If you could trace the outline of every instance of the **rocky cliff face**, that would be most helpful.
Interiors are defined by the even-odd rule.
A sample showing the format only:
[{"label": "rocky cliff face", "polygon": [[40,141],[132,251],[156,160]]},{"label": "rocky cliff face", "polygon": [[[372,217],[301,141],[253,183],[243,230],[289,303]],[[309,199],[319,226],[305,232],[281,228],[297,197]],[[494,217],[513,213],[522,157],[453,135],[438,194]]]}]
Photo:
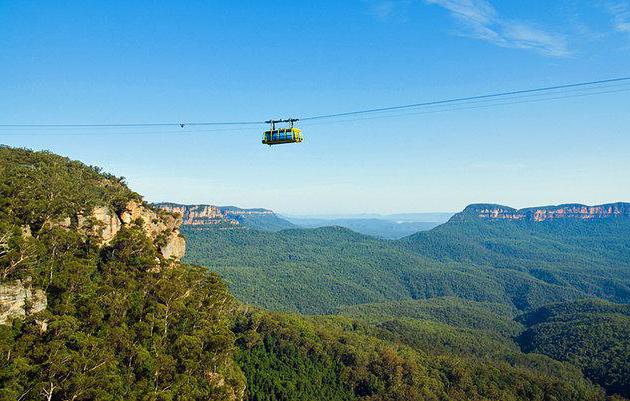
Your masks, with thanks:
[{"label": "rocky cliff face", "polygon": [[40,289],[36,289],[32,288],[30,281],[14,280],[16,281],[7,282],[0,284],[0,324],[8,324],[14,317],[22,317],[36,313],[45,309],[47,305],[47,300],[45,292]]},{"label": "rocky cliff face", "polygon": [[[161,210],[155,211],[136,201],[131,201],[127,205],[124,211],[118,217],[123,225],[128,224],[141,219],[143,228],[148,235],[155,243],[163,257],[167,259],[171,258],[178,260],[185,255],[185,241],[179,232],[179,228],[182,223],[181,217]],[[115,223],[112,227],[115,230]]]},{"label": "rocky cliff face", "polygon": [[482,219],[525,220],[538,222],[550,220],[565,219],[591,220],[598,219],[621,218],[630,218],[630,203],[619,202],[608,204],[590,206],[579,204],[567,204],[555,206],[536,207],[521,209],[516,209],[501,205],[487,204],[474,204],[469,206],[462,212],[456,215],[451,220],[458,221],[473,219]]},{"label": "rocky cliff face", "polygon": [[156,245],[161,255],[166,259],[172,259],[179,260],[185,254],[185,241],[178,230],[182,222],[181,218],[175,214],[166,212],[162,210],[153,210],[138,201],[134,200],[127,203],[123,211],[118,213],[114,212],[108,207],[103,206],[94,208],[89,215],[79,214],[59,220],[46,222],[46,224],[64,227],[69,229],[74,228],[73,221],[76,221],[76,228],[95,239],[100,246],[110,244],[116,235],[125,225],[129,225],[137,221],[141,221],[143,229]]},{"label": "rocky cliff face", "polygon": [[[47,222],[44,224],[57,226],[69,229],[76,229],[95,239],[100,246],[108,245],[123,227],[140,221],[143,229],[152,240],[165,261],[178,260],[185,254],[185,239],[180,235],[179,228],[182,219],[173,214],[159,210],[154,210],[135,200],[128,202],[123,212],[117,213],[104,206],[94,208],[89,215],[79,214],[75,216]],[[44,291],[31,286],[30,280],[17,280],[0,283],[0,324],[7,324],[13,318],[27,316],[46,309],[47,299]],[[25,225],[22,236],[27,237],[32,235],[29,228]]]},{"label": "rocky cliff face", "polygon": [[[229,219],[221,211],[217,206],[209,205],[184,205],[169,203],[156,204],[156,206],[169,212],[179,214],[182,218],[183,225],[196,225],[219,224],[227,222]],[[238,224],[238,221],[229,221],[233,224]]]},{"label": "rocky cliff face", "polygon": [[185,205],[170,203],[159,203],[154,206],[172,213],[176,213],[182,216],[183,225],[216,225],[220,224],[237,225],[241,224],[242,217],[257,216],[274,216],[273,211],[265,209],[242,209],[234,207],[222,207],[211,205]]}]

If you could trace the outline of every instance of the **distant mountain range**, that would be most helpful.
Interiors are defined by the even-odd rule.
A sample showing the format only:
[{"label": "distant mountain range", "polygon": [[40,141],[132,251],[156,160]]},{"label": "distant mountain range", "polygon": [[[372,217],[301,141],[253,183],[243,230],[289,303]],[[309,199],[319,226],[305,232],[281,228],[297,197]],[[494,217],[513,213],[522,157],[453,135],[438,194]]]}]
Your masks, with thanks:
[{"label": "distant mountain range", "polygon": [[511,220],[539,222],[560,219],[569,219],[586,220],[630,217],[630,203],[621,202],[591,206],[580,204],[568,204],[517,209],[497,204],[471,204],[459,213],[411,213],[386,215],[370,214],[341,215],[291,216],[280,215],[268,209],[260,208],[243,209],[234,206],[196,205],[188,205],[164,202],[154,204],[159,208],[178,213],[182,216],[184,225],[189,226],[207,225],[222,228],[247,228],[265,231],[275,231],[298,228],[315,228],[336,226],[347,228],[355,232],[383,239],[399,239],[420,232],[430,230],[448,221],[463,221],[483,219],[488,220]]},{"label": "distant mountain range", "polygon": [[519,209],[518,210],[507,206],[492,204],[476,204],[470,205],[462,212],[454,216],[454,220],[481,219],[495,219],[541,221],[560,219],[574,219],[587,220],[626,217],[630,217],[630,203],[621,202],[590,206],[579,204],[566,204],[555,206],[548,206]]},{"label": "distant mountain range", "polygon": [[255,208],[245,209],[232,206],[219,206],[202,204],[196,205],[188,205],[166,202],[153,204],[157,207],[171,212],[180,213],[184,226],[213,226],[224,229],[229,228],[237,229],[242,228],[247,228],[265,231],[276,231],[295,228],[312,228],[336,226],[347,228],[359,233],[385,239],[398,239],[420,231],[425,231],[445,222],[451,217],[453,213],[413,213],[386,215],[368,214],[329,216],[316,216],[288,217],[277,214],[271,210],[262,208]]},{"label": "distant mountain range", "polygon": [[282,217],[290,221],[297,220],[315,220],[319,221],[342,220],[356,220],[375,219],[396,222],[419,222],[442,223],[446,222],[455,213],[445,212],[417,212],[413,213],[382,214],[370,213],[348,214],[324,214],[302,215],[298,215],[282,214]]},{"label": "distant mountain range", "polygon": [[[188,240],[187,260],[192,263],[210,266],[221,273],[232,285],[232,290],[246,301],[274,309],[295,310],[308,313],[330,313],[343,306],[370,302],[450,296],[472,300],[504,303],[520,310],[529,310],[549,302],[595,296],[615,302],[630,302],[630,219],[622,212],[628,204],[619,203],[592,207],[557,206],[531,208],[525,213],[501,205],[471,205],[445,223],[428,231],[422,231],[396,241],[382,241],[338,227],[286,230],[272,234],[240,230],[213,233],[197,230],[194,226],[184,227],[182,231]],[[503,216],[529,216],[558,216],[548,219]]]},{"label": "distant mountain range", "polygon": [[266,231],[275,231],[292,228],[297,228],[297,226],[284,219],[277,216],[273,211],[261,208],[245,209],[232,206],[196,205],[186,205],[166,202],[164,203],[156,203],[155,206],[168,211],[178,213],[182,216],[183,224],[189,226],[210,225],[219,227],[248,228]]}]

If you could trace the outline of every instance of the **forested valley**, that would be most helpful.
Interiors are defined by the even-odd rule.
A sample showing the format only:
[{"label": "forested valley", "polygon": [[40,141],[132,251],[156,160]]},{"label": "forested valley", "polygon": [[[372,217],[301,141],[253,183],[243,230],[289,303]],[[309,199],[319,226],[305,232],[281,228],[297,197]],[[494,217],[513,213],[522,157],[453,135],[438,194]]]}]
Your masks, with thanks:
[{"label": "forested valley", "polygon": [[0,398],[4,400],[486,400],[621,400],[630,396],[630,310],[630,221],[624,217],[589,221],[481,221],[469,209],[442,226],[395,241],[377,239],[337,227],[270,232],[209,226],[179,227],[176,215],[154,208],[126,186],[124,179],[54,154],[2,147],[0,153]]}]

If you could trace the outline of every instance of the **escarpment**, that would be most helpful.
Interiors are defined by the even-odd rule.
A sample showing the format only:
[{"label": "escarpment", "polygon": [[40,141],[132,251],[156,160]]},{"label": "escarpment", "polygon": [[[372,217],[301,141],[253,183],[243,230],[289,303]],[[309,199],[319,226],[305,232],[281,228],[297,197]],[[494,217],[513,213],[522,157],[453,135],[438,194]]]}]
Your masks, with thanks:
[{"label": "escarpment", "polygon": [[590,206],[579,204],[566,204],[555,206],[536,207],[520,209],[515,209],[507,206],[490,204],[476,204],[470,205],[464,209],[464,211],[453,216],[452,221],[461,221],[473,219],[492,220],[518,220],[540,222],[545,221],[566,219],[589,220],[620,218],[630,218],[630,203],[620,202],[615,203]]},{"label": "escarpment", "polygon": [[[67,229],[75,229],[94,240],[98,246],[108,245],[123,228],[136,224],[140,225],[148,237],[153,240],[161,256],[165,259],[181,260],[185,252],[185,241],[179,230],[182,220],[177,214],[160,210],[156,210],[137,200],[130,200],[119,212],[115,212],[111,206],[98,206],[87,213],[76,213],[71,216],[48,220],[44,223],[44,227],[61,227]],[[31,232],[27,225],[25,230]]]},{"label": "escarpment", "polygon": [[217,225],[224,224],[237,226],[243,223],[244,219],[253,218],[276,217],[274,212],[270,210],[261,208],[245,209],[230,206],[198,205],[185,205],[173,203],[159,203],[155,204],[157,208],[181,215],[182,217],[183,225]]},{"label": "escarpment", "polygon": [[245,209],[232,206],[218,206],[201,204],[193,205],[185,205],[167,202],[168,203],[158,203],[151,205],[157,208],[163,210],[182,216],[183,224],[187,230],[204,230],[214,227],[221,229],[252,229],[266,231],[279,231],[285,229],[296,228],[296,226],[287,220],[278,215],[271,210],[262,208],[253,208]]},{"label": "escarpment", "polygon": [[[228,222],[227,217],[221,211],[219,207],[211,205],[184,205],[169,203],[164,203],[156,205],[158,208],[178,214],[182,217],[183,225],[194,225],[217,224]],[[235,221],[229,221],[233,224],[239,224]]]},{"label": "escarpment", "polygon": [[147,206],[136,201],[131,201],[126,206],[119,216],[123,226],[131,224],[135,222],[139,222],[148,236],[155,242],[158,249],[162,256],[167,259],[172,258],[179,260],[185,254],[185,241],[183,237],[180,233],[179,228],[182,223],[181,217],[161,210],[154,210]]},{"label": "escarpment", "polygon": [[140,229],[148,239],[155,255],[154,261],[160,269],[167,268],[182,258],[185,251],[185,241],[179,230],[182,220],[177,214],[154,208],[143,202],[140,196],[129,190],[121,179],[103,173],[98,169],[54,155],[0,147],[0,245],[0,324],[5,324],[15,317],[25,317],[44,310],[48,303],[44,289],[53,286],[59,267],[57,261],[52,262],[71,249],[76,249],[71,256],[76,258],[79,253],[100,253],[113,243],[122,231]]},{"label": "escarpment", "polygon": [[[97,206],[88,214],[77,213],[71,217],[47,221],[43,227],[57,227],[67,230],[75,230],[86,237],[92,239],[97,246],[101,248],[110,244],[123,228],[135,225],[140,226],[146,235],[152,242],[161,257],[159,263],[167,268],[170,262],[180,260],[185,252],[185,241],[179,230],[181,219],[175,215],[159,210],[154,210],[137,200],[132,200],[118,213],[106,206]],[[8,280],[0,284],[0,324],[5,324],[15,317],[24,317],[44,310],[47,305],[46,293],[41,289],[32,285],[30,277],[26,276],[26,280]],[[27,224],[21,233],[24,238],[33,237]],[[27,260],[30,256],[25,254],[22,258]]]},{"label": "escarpment", "polygon": [[54,400],[93,400],[104,399],[127,400],[153,399],[240,400],[244,397],[245,380],[234,359],[235,335],[230,329],[236,304],[219,277],[205,269],[178,262],[185,252],[185,242],[179,231],[182,220],[177,214],[154,208],[126,186],[124,179],[104,173],[98,168],[49,153],[0,146],[0,352],[0,399],[41,400],[43,387]]}]

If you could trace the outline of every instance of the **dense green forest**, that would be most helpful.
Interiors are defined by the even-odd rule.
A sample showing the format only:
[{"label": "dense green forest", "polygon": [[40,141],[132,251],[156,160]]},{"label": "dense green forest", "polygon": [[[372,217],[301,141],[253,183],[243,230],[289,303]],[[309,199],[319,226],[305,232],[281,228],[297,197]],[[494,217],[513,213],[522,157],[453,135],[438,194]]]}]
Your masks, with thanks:
[{"label": "dense green forest", "polygon": [[630,397],[630,305],[617,305],[598,300],[581,301],[548,305],[519,317],[519,320],[528,327],[519,337],[519,341],[524,351],[541,353],[558,360],[567,361],[581,368],[587,376],[611,392]]},{"label": "dense green forest", "polygon": [[[237,359],[246,376],[249,400],[417,400],[604,400],[603,393],[584,380],[578,369],[542,356],[526,356],[513,347],[504,357],[481,358],[474,355],[467,345],[456,352],[430,353],[420,344],[414,344],[412,339],[392,341],[387,329],[374,327],[360,321],[331,316],[307,318],[279,313],[264,313],[253,311],[240,317],[235,329],[240,349]],[[436,331],[432,336],[435,341],[450,336]]]},{"label": "dense green forest", "polygon": [[13,289],[43,290],[48,301],[45,309],[37,313],[30,313],[29,299],[25,306],[26,318],[13,320],[11,325],[0,325],[0,396],[1,400],[166,400],[237,399],[243,390],[244,378],[233,359],[234,338],[229,317],[236,305],[218,276],[203,269],[164,260],[138,220],[123,226],[111,242],[102,246],[94,228],[96,221],[79,224],[80,216],[87,216],[98,205],[119,213],[130,200],[140,201],[140,196],[127,189],[122,179],[101,173],[99,169],[43,152],[36,153],[18,149],[0,148],[0,288],[7,295]]},{"label": "dense green forest", "polygon": [[521,297],[513,298],[514,305],[521,309],[529,309],[550,302],[545,293],[553,287],[561,297],[574,297],[576,292],[583,296],[594,296],[622,303],[630,302],[630,241],[630,222],[627,218],[592,220],[554,220],[542,222],[468,219],[461,219],[460,215],[447,223],[428,232],[420,232],[403,240],[412,252],[437,260],[453,263],[472,264],[492,271],[499,277],[520,273],[531,279],[528,284],[536,286],[539,290],[530,290]]},{"label": "dense green forest", "polygon": [[570,302],[550,304],[530,312],[515,316],[512,311],[500,305],[467,301],[450,298],[435,298],[430,300],[410,301],[401,301],[345,307],[341,311],[344,315],[359,318],[382,330],[373,334],[390,341],[401,342],[429,353],[467,355],[473,355],[477,358],[489,358],[493,361],[504,360],[521,366],[536,366],[538,370],[547,368],[547,364],[533,353],[546,355],[554,359],[568,362],[580,368],[587,377],[604,387],[609,393],[630,396],[630,305],[621,305],[593,299]]},{"label": "dense green forest", "polygon": [[[517,315],[531,316],[551,303],[597,297],[620,303],[630,303],[630,222],[626,219],[594,220],[590,221],[562,220],[541,222],[479,220],[467,215],[465,211],[447,223],[427,232],[420,232],[399,241],[380,240],[337,227],[302,230],[286,230],[272,235],[255,231],[222,231],[199,227],[188,227],[183,233],[189,240],[188,261],[211,267],[226,279],[235,295],[246,302],[272,309],[308,313],[340,314],[362,321],[371,329],[370,334],[386,341],[403,344],[426,353],[453,354],[507,361],[520,366],[534,366],[541,370],[540,360],[520,351],[539,353],[573,364],[612,394],[628,395],[630,360],[626,351],[630,345],[627,317],[589,311],[575,324],[564,322],[529,323]],[[599,339],[607,330],[616,332],[605,341]]]},{"label": "dense green forest", "polygon": [[[124,180],[78,162],[48,153],[0,147],[0,316],[7,321],[0,322],[0,400],[412,400],[606,400],[605,391],[628,395],[628,307],[600,302],[562,303],[523,311],[507,284],[517,276],[546,290],[552,284],[533,278],[527,270],[459,260],[452,256],[442,259],[419,252],[414,238],[397,242],[377,240],[344,229],[286,230],[275,234],[251,230],[199,229],[186,231],[190,260],[196,258],[227,278],[240,299],[253,303],[293,311],[328,312],[335,315],[308,316],[267,310],[241,303],[231,296],[219,275],[201,267],[183,264],[165,252],[175,216],[153,209],[125,185]],[[618,243],[592,257],[593,263],[613,262]],[[586,291],[575,288],[568,298],[582,296]],[[502,282],[498,272],[512,271]],[[616,241],[612,228],[608,242]],[[556,295],[549,291],[540,301]]]},{"label": "dense green forest", "polygon": [[515,310],[503,304],[484,302],[469,301],[451,297],[438,297],[425,300],[415,300],[395,301],[372,304],[366,304],[344,307],[340,309],[339,314],[370,320],[382,320],[386,318],[408,318],[443,323],[460,328],[475,329],[496,332],[509,337],[521,332],[522,325],[514,321]]},{"label": "dense green forest", "polygon": [[428,275],[439,276],[443,274],[442,266],[423,257],[414,255],[399,247],[391,246],[374,238],[358,234],[340,227],[331,227],[308,230],[287,230],[271,233],[248,230],[217,230],[201,226],[183,227],[182,233],[186,236],[188,245],[185,261],[211,267],[232,284],[231,289],[241,300],[272,309],[316,313],[334,312],[338,306],[405,298],[409,292],[401,278],[411,260],[416,265],[422,266]]},{"label": "dense green forest", "polygon": [[217,230],[202,226],[186,227],[182,231],[188,240],[187,262],[210,267],[220,273],[228,282],[233,293],[242,300],[271,309],[297,311],[305,313],[331,313],[344,306],[404,299],[424,299],[439,296],[454,296],[469,300],[501,303],[522,310],[528,310],[553,302],[591,297],[599,297],[615,302],[630,302],[630,226],[625,219],[618,221],[557,221],[545,223],[526,223],[506,221],[452,221],[427,232],[422,232],[398,241],[380,240],[337,227],[281,231],[277,233],[267,233],[251,230]]}]

